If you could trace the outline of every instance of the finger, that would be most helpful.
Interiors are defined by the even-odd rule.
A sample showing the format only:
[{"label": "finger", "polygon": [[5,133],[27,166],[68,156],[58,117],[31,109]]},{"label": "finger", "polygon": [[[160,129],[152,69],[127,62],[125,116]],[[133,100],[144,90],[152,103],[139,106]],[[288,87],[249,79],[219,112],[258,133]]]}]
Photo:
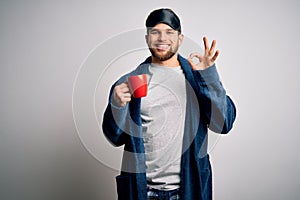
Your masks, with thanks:
[{"label": "finger", "polygon": [[127,93],[123,93],[122,96],[126,98],[130,97],[129,98],[131,97],[131,93],[129,92],[125,92]]},{"label": "finger", "polygon": [[196,69],[196,65],[192,60],[192,58],[190,58],[189,57],[188,62],[194,71]]},{"label": "finger", "polygon": [[126,105],[126,103],[127,103],[131,101],[131,97],[122,97],[120,101],[121,101],[121,104]]},{"label": "finger", "polygon": [[121,102],[125,103],[123,102],[129,102],[131,100],[131,96],[124,96],[120,98]]},{"label": "finger", "polygon": [[[202,57],[200,53],[194,52],[196,53],[191,53],[188,59],[189,64],[193,67],[191,68],[195,70],[197,67],[197,63],[199,63],[200,62]],[[198,58],[199,62],[195,63],[193,59],[196,58],[194,57]]]},{"label": "finger", "polygon": [[216,40],[213,40],[211,46],[210,51],[209,49],[209,53],[211,56],[214,52],[216,44]]},{"label": "finger", "polygon": [[203,39],[205,52],[209,51],[208,42],[207,38],[204,36]]},{"label": "finger", "polygon": [[115,99],[120,101],[121,103],[123,100],[123,98],[130,98],[131,96],[130,92],[126,90],[125,92],[123,91],[121,90],[123,89],[118,88],[118,89],[114,91],[114,97]]},{"label": "finger", "polygon": [[120,88],[120,92],[123,93],[130,93],[130,91],[129,87],[122,87],[124,88]]},{"label": "finger", "polygon": [[113,96],[113,102],[112,100],[113,104],[114,104],[118,106],[125,107],[126,106],[126,102],[127,102],[126,98],[122,97],[115,93]]},{"label": "finger", "polygon": [[189,57],[189,59],[193,59],[195,57],[199,59],[203,58],[202,57],[202,55],[200,53],[196,52],[192,53],[191,53]]},{"label": "finger", "polygon": [[116,86],[116,91],[120,92],[121,93],[125,93],[130,91],[130,90],[127,83],[123,82],[125,83],[119,84],[121,85]]},{"label": "finger", "polygon": [[117,94],[114,98],[114,102],[118,105],[124,107],[127,103],[131,101],[131,95],[129,93],[126,93],[122,94]]},{"label": "finger", "polygon": [[[188,59],[189,60],[191,60],[189,61],[195,64],[197,64],[202,61],[203,57],[200,53],[196,52],[195,53],[191,53]],[[199,60],[196,60],[197,59]]]},{"label": "finger", "polygon": [[126,93],[130,94],[129,90],[125,89],[116,88],[116,90],[114,92],[115,95],[120,98],[121,97],[125,95]]},{"label": "finger", "polygon": [[214,62],[217,58],[219,55],[219,50],[217,50],[211,60]]},{"label": "finger", "polygon": [[128,87],[128,84],[125,82],[121,83],[119,86],[120,88],[124,88]]}]

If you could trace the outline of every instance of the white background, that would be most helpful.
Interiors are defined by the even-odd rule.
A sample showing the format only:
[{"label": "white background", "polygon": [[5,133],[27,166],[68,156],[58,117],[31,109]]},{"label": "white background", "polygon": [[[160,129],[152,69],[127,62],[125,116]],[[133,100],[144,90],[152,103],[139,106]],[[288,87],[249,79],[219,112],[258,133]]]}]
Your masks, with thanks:
[{"label": "white background", "polygon": [[[95,159],[81,142],[73,120],[72,105],[73,85],[80,67],[91,51],[102,42],[119,33],[143,27],[146,18],[151,10],[162,7],[171,7],[181,19],[184,34],[201,45],[201,39],[205,34],[210,40],[215,38],[221,53],[217,62],[218,68],[223,84],[236,104],[238,113],[234,128],[229,135],[223,136],[211,153],[214,176],[214,196],[216,200],[250,199],[277,200],[287,199],[295,200],[300,198],[300,158],[298,154],[300,137],[298,127],[300,94],[299,68],[300,2],[295,0],[231,1],[160,1],[49,1],[12,1],[0,1],[0,73],[1,77],[0,82],[0,199],[12,200],[17,199],[83,199],[87,200],[106,199],[116,199],[115,176],[118,172]],[[106,96],[98,103],[105,106]],[[106,149],[106,154],[111,155],[112,147]],[[138,63],[145,58],[138,57],[134,62]]]}]

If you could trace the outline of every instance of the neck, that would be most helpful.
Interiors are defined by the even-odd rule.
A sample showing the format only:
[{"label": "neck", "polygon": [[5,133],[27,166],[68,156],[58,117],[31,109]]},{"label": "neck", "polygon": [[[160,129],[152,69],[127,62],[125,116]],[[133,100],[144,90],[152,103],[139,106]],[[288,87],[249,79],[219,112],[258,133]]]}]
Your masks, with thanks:
[{"label": "neck", "polygon": [[177,52],[174,56],[169,59],[164,61],[160,61],[160,60],[152,56],[152,63],[157,64],[162,66],[171,67],[178,67],[180,64],[177,58],[178,56]]}]

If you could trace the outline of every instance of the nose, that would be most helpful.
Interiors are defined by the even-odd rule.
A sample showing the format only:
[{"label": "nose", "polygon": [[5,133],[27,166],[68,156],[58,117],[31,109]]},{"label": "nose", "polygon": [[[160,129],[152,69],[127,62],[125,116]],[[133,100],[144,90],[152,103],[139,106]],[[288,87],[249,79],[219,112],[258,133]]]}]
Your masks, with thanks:
[{"label": "nose", "polygon": [[159,35],[159,39],[158,37],[159,41],[163,41],[166,40],[167,36],[165,32],[161,32]]}]

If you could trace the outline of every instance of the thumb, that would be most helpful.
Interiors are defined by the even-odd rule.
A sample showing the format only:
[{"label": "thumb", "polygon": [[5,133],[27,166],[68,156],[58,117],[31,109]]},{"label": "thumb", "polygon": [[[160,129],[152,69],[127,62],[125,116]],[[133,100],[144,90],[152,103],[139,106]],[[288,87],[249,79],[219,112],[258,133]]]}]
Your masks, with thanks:
[{"label": "thumb", "polygon": [[188,58],[188,62],[193,70],[197,69],[196,68],[196,64],[192,61],[192,58]]},{"label": "thumb", "polygon": [[[194,53],[190,54],[190,55],[188,59],[188,61],[194,71],[195,70],[197,69],[197,65],[201,60],[201,55],[198,53]],[[192,60],[195,58],[199,59],[198,60],[198,62],[196,63]]]}]

